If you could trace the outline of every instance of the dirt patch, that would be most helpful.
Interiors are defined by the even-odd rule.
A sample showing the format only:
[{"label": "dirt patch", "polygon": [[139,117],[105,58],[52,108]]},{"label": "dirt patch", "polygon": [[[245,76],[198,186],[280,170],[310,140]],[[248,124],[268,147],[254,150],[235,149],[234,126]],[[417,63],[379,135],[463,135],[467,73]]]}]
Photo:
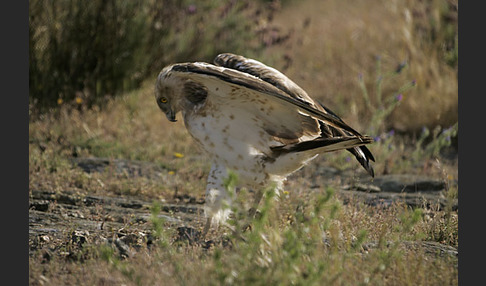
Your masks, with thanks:
[{"label": "dirt patch", "polygon": [[[205,220],[203,212],[204,197],[197,198],[187,195],[178,195],[169,202],[157,202],[142,196],[123,195],[123,196],[94,195],[82,192],[68,190],[57,192],[46,190],[31,190],[29,204],[29,254],[43,251],[43,257],[48,260],[54,255],[61,256],[72,259],[81,259],[87,252],[83,250],[85,245],[96,245],[109,244],[114,246],[122,257],[129,256],[138,249],[149,247],[153,241],[152,232],[153,226],[150,220],[152,214],[151,210],[155,203],[160,204],[160,212],[156,215],[165,221],[166,227],[174,230],[174,241],[183,241],[196,242],[199,238],[201,228]],[[444,183],[433,179],[412,175],[398,175],[378,176],[371,184],[355,183],[350,174],[327,167],[319,175],[330,181],[337,176],[342,176],[342,181],[349,183],[341,185],[336,194],[346,204],[356,200],[381,208],[390,206],[397,202],[403,202],[412,207],[425,207],[442,208],[451,207],[453,211],[458,209],[457,199],[452,201],[443,197]],[[87,172],[103,172],[114,169],[118,172],[157,179],[157,172],[162,170],[152,163],[124,160],[109,160],[102,158],[78,158],[72,162]],[[215,241],[203,241],[208,248]],[[447,248],[443,252],[454,253],[454,249]],[[432,245],[436,248],[441,246]]]}]

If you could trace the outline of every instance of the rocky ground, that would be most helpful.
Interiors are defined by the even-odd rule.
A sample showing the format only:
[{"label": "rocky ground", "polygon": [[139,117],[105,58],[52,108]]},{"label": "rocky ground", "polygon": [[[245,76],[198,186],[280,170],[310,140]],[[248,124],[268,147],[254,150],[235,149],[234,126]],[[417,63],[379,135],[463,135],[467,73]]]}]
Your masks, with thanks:
[{"label": "rocky ground", "polygon": [[[121,256],[129,256],[138,249],[149,246],[152,242],[150,218],[152,214],[153,200],[140,196],[107,196],[93,195],[71,191],[55,192],[48,190],[30,190],[29,222],[29,252],[31,256],[41,250],[43,259],[50,260],[54,255],[77,260],[88,254],[83,245],[99,245],[107,243],[114,246]],[[345,204],[351,201],[360,200],[366,204],[378,207],[386,207],[400,200],[413,207],[451,208],[454,212],[458,210],[457,200],[449,200],[444,197],[445,182],[416,175],[382,175],[367,183],[355,183],[351,178],[345,179],[350,175],[329,167],[322,167],[318,176],[330,177],[343,176],[342,183],[336,194]],[[162,203],[158,216],[163,219],[176,230],[177,235],[174,239],[200,243],[205,247],[209,247],[215,241],[198,239],[204,218],[202,208],[204,201],[202,194],[200,198],[176,194],[170,202]],[[123,160],[111,160],[100,158],[77,158],[72,162],[88,173],[102,172],[109,167],[117,172],[123,172],[132,176],[144,176],[156,180],[165,170],[151,163]],[[430,242],[423,245],[431,251],[457,256],[457,248]],[[373,243],[369,243],[367,247],[373,247]]]}]

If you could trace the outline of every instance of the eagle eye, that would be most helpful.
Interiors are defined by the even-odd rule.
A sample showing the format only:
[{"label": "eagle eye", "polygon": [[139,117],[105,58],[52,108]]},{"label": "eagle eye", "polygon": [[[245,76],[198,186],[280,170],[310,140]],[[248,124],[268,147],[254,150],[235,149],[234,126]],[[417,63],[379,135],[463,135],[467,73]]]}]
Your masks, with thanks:
[{"label": "eagle eye", "polygon": [[160,100],[161,103],[167,103],[168,101],[169,100],[165,97],[161,97]]}]

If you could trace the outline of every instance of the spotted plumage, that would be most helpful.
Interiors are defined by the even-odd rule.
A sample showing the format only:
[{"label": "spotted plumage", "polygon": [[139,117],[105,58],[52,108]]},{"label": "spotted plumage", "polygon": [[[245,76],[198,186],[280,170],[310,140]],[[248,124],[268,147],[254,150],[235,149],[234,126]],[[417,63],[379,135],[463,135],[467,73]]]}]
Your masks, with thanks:
[{"label": "spotted plumage", "polygon": [[303,167],[307,163],[321,153],[346,149],[353,154],[370,175],[375,176],[370,161],[374,161],[373,155],[365,145],[372,142],[371,137],[362,135],[348,125],[328,108],[312,99],[304,90],[280,72],[257,61],[233,54],[219,54],[212,64],[200,62],[172,64],[164,68],[158,76],[156,83],[155,94],[158,105],[170,121],[176,121],[176,115],[180,110],[188,131],[198,144],[209,154],[212,164],[207,183],[205,209],[207,216],[214,221],[223,221],[229,216],[229,210],[223,206],[231,203],[230,196],[224,186],[224,181],[230,169],[237,174],[239,184],[259,191],[271,184],[276,184],[277,192],[288,175]]}]

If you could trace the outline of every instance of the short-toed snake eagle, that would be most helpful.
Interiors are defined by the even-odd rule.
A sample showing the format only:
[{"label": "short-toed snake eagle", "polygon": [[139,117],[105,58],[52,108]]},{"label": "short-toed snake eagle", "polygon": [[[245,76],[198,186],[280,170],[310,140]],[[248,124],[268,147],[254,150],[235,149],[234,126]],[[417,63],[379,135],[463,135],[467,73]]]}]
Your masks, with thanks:
[{"label": "short-toed snake eagle", "polygon": [[373,155],[365,145],[372,142],[371,137],[362,135],[348,125],[328,108],[313,99],[300,87],[280,72],[255,60],[232,54],[226,53],[217,56],[212,64],[202,62],[180,63],[169,65],[162,70],[157,78],[155,92],[157,104],[170,121],[176,121],[176,114],[181,111],[186,128],[195,140],[210,156],[212,166],[207,180],[205,210],[208,220],[207,227],[212,221],[224,221],[229,214],[229,210],[223,206],[230,203],[230,196],[224,186],[224,181],[230,169],[238,175],[238,184],[257,190],[257,202],[261,196],[261,190],[271,184],[275,184],[277,191],[282,188],[282,184],[288,175],[294,172],[321,153],[346,149],[353,154],[370,175],[375,175],[369,160],[374,161]]}]

